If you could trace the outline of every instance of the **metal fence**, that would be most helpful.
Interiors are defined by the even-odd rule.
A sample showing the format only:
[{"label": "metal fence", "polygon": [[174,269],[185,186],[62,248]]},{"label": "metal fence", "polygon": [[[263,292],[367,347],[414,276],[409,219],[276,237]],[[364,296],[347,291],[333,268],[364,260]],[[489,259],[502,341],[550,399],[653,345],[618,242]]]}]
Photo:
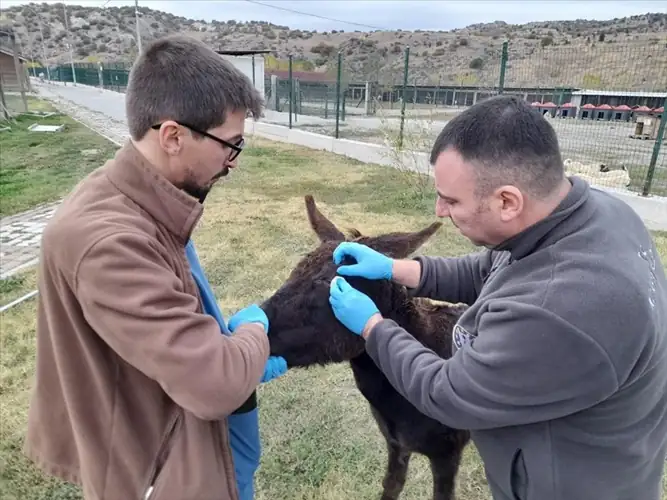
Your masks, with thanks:
[{"label": "metal fence", "polygon": [[[329,54],[327,72],[306,72],[290,57],[287,71],[265,71],[264,81],[267,121],[343,138],[387,144],[399,149],[427,150],[446,122],[466,108],[486,98],[503,93],[521,96],[542,113],[556,130],[568,171],[587,178],[592,184],[631,190],[642,194],[667,196],[667,150],[664,146],[666,118],[664,109],[667,99],[667,48],[664,43],[650,40],[625,43],[595,40],[585,43],[556,45],[547,36],[533,46],[506,41],[487,46],[466,64],[462,64],[455,47],[437,47],[434,51],[417,53],[409,48],[393,47],[391,57],[386,58],[378,52],[361,59],[342,47],[339,53]],[[75,65],[76,82],[122,91],[127,84],[128,68],[102,64]],[[63,81],[74,81],[71,65],[50,68],[51,78]]]},{"label": "metal fence", "polygon": [[45,67],[38,67],[30,68],[29,73],[32,76],[54,81],[78,83],[85,85],[101,87],[107,89],[123,92],[127,86],[130,67],[129,63],[74,63],[74,64]]},{"label": "metal fence", "polygon": [[[568,172],[585,178],[594,185],[630,190],[646,195],[667,196],[667,154],[665,144],[667,89],[667,45],[650,41],[620,43],[595,41],[582,45],[554,45],[546,38],[537,46],[516,45],[506,42],[485,49],[483,55],[472,59],[464,70],[455,70],[447,66],[447,53],[442,55],[443,62],[425,66],[426,51],[415,55],[408,47],[390,63],[354,70],[339,52],[334,81],[331,73],[324,74],[319,82],[305,82],[302,75],[285,79],[267,77],[267,95],[282,88],[295,88],[293,113],[288,126],[329,133],[334,136],[390,145],[396,148],[421,149],[426,153],[445,123],[464,109],[489,97],[503,93],[519,96],[528,101],[547,118],[557,133]],[[359,80],[358,73],[364,73],[366,80]],[[340,110],[337,114],[330,113],[331,108]]]}]

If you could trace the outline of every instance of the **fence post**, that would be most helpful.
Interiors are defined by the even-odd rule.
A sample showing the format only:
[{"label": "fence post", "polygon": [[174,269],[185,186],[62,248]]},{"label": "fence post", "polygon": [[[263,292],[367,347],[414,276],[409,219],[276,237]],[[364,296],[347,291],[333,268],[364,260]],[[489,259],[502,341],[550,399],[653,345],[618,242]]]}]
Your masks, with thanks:
[{"label": "fence post", "polygon": [[667,113],[664,108],[667,108],[667,97],[663,102],[663,111],[661,121],[658,129],[656,138],[644,185],[642,193],[643,196],[648,196],[651,192],[651,187],[659,154],[667,125]]},{"label": "fence post", "polygon": [[404,73],[403,78],[402,95],[401,104],[401,110],[400,127],[398,141],[398,145],[399,151],[403,146],[403,138],[404,130],[406,99],[406,91],[408,82],[409,60],[409,47],[406,47],[405,50]]},{"label": "fence post", "polygon": [[255,55],[253,54],[251,59],[252,63],[252,81],[254,87],[256,83],[255,68]]},{"label": "fence post", "polygon": [[103,68],[103,67],[102,63],[99,63],[98,69],[98,73],[99,85],[101,89],[104,89]]},{"label": "fence post", "polygon": [[502,94],[504,90],[505,79],[506,67],[508,59],[508,42],[507,40],[503,42],[502,48],[501,63],[499,81],[499,85],[498,94]]},{"label": "fence post", "polygon": [[294,122],[298,122],[298,116],[300,113],[300,109],[298,104],[300,91],[299,80],[298,78],[293,79],[293,87],[294,85],[293,93],[293,97],[294,101],[293,104],[294,118]]},{"label": "fence post", "polygon": [[16,41],[16,35],[12,32],[10,35],[12,47],[13,54],[13,58],[15,69],[16,76],[25,112],[27,113],[29,110],[25,91],[24,80],[24,75],[21,69],[21,65],[18,56],[18,49]]},{"label": "fence post", "polygon": [[289,98],[288,96],[289,104],[289,128],[292,129],[292,122],[293,100],[293,91],[292,64],[293,58],[292,54],[289,55],[288,70],[288,74]]},{"label": "fence post", "polygon": [[337,75],[336,88],[336,111],[335,134],[335,138],[338,139],[339,137],[340,107],[341,101],[341,82],[342,60],[342,53],[340,50],[338,53]]},{"label": "fence post", "polygon": [[8,121],[10,118],[9,112],[6,103],[5,97],[4,90],[2,86],[2,79],[0,79],[0,104],[2,109],[2,113],[4,117],[4,119]]}]

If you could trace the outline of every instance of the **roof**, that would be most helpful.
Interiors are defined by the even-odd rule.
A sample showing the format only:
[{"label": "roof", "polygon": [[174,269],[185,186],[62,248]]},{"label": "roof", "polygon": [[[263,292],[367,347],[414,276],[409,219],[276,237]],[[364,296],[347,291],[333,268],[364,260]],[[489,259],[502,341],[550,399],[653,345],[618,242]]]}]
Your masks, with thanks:
[{"label": "roof", "polygon": [[570,102],[568,102],[561,105],[561,108],[576,108],[576,105]]},{"label": "roof", "polygon": [[[292,78],[305,82],[320,82],[324,83],[329,82],[335,82],[335,79],[322,72],[314,72],[292,71]],[[274,75],[281,79],[289,79],[289,70],[280,70],[272,69],[270,70],[265,70],[265,75],[269,76]]]},{"label": "roof", "polygon": [[[0,53],[13,57],[14,55],[13,51],[11,51],[2,47],[0,47]],[[19,53],[18,57],[21,62],[28,62],[28,58],[21,56]]]},{"label": "roof", "polygon": [[632,109],[632,108],[624,104],[623,105],[615,106],[613,109],[616,111],[631,111]]},{"label": "roof", "polygon": [[612,110],[613,108],[608,104],[603,104],[598,106],[597,105],[596,109],[601,110]]},{"label": "roof", "polygon": [[658,97],[667,98],[667,92],[656,92],[634,91],[612,90],[604,90],[582,89],[572,92],[572,95],[604,96],[629,97]]},{"label": "roof", "polygon": [[636,108],[633,110],[636,112],[651,112],[652,110],[652,109],[646,106],[640,106]]},{"label": "roof", "polygon": [[222,55],[228,55],[241,56],[246,55],[267,54],[272,52],[270,50],[260,49],[250,49],[248,50],[216,50],[215,52]]},{"label": "roof", "polygon": [[559,107],[555,104],[551,102],[541,103],[538,101],[536,101],[530,104],[534,107],[549,108],[556,108]]}]

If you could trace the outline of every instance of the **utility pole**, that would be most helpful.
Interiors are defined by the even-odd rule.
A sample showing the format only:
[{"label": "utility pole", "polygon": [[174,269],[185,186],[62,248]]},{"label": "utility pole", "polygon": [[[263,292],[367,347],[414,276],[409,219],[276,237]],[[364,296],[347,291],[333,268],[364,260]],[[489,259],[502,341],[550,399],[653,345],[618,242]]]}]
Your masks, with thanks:
[{"label": "utility pole", "polygon": [[74,64],[73,57],[71,34],[69,31],[67,17],[66,5],[63,1],[64,20],[65,28],[67,33],[70,56],[71,67],[73,75],[73,84],[76,85],[76,77]]},{"label": "utility pole", "polygon": [[138,8],[138,0],[135,0],[135,11],[136,31],[137,45],[138,51],[138,55],[140,55],[142,50],[142,43],[140,29],[140,22]]},{"label": "utility pole", "polygon": [[46,56],[45,43],[44,38],[41,18],[38,16],[38,23],[40,34],[42,51],[43,59],[43,63],[46,69],[47,75],[47,80],[49,81],[51,80],[50,76],[50,72],[48,62]]},{"label": "utility pole", "polygon": [[32,11],[35,15],[37,19],[40,33],[41,45],[42,51],[43,63],[46,69],[47,73],[47,78],[50,82],[50,72],[47,61],[46,54],[44,37],[43,32],[42,21],[40,15],[34,10],[28,6],[23,7]]}]

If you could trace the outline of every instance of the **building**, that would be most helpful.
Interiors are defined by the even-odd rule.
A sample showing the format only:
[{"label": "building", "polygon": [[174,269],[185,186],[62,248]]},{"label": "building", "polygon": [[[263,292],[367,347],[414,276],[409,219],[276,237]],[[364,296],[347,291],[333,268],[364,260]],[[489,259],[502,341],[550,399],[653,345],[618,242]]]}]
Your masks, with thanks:
[{"label": "building", "polygon": [[632,108],[624,104],[613,107],[613,120],[620,121],[629,121],[632,113]]},{"label": "building", "polygon": [[265,67],[263,54],[271,53],[269,50],[218,50],[217,53],[230,62],[244,73],[253,83],[262,96],[265,96]]},{"label": "building", "polygon": [[[19,92],[20,90],[19,81],[17,77],[13,51],[5,47],[0,47],[0,75],[3,91],[8,92]],[[30,89],[30,85],[27,70],[25,63],[28,62],[28,59],[19,55],[20,72],[23,79],[24,90],[27,91]]]},{"label": "building", "polygon": [[546,102],[542,103],[537,101],[531,103],[531,106],[538,108],[538,109],[542,115],[548,115],[555,118],[558,106],[552,102]]},{"label": "building", "polygon": [[568,102],[561,105],[558,112],[557,116],[564,118],[577,118],[577,106],[570,102]]}]

